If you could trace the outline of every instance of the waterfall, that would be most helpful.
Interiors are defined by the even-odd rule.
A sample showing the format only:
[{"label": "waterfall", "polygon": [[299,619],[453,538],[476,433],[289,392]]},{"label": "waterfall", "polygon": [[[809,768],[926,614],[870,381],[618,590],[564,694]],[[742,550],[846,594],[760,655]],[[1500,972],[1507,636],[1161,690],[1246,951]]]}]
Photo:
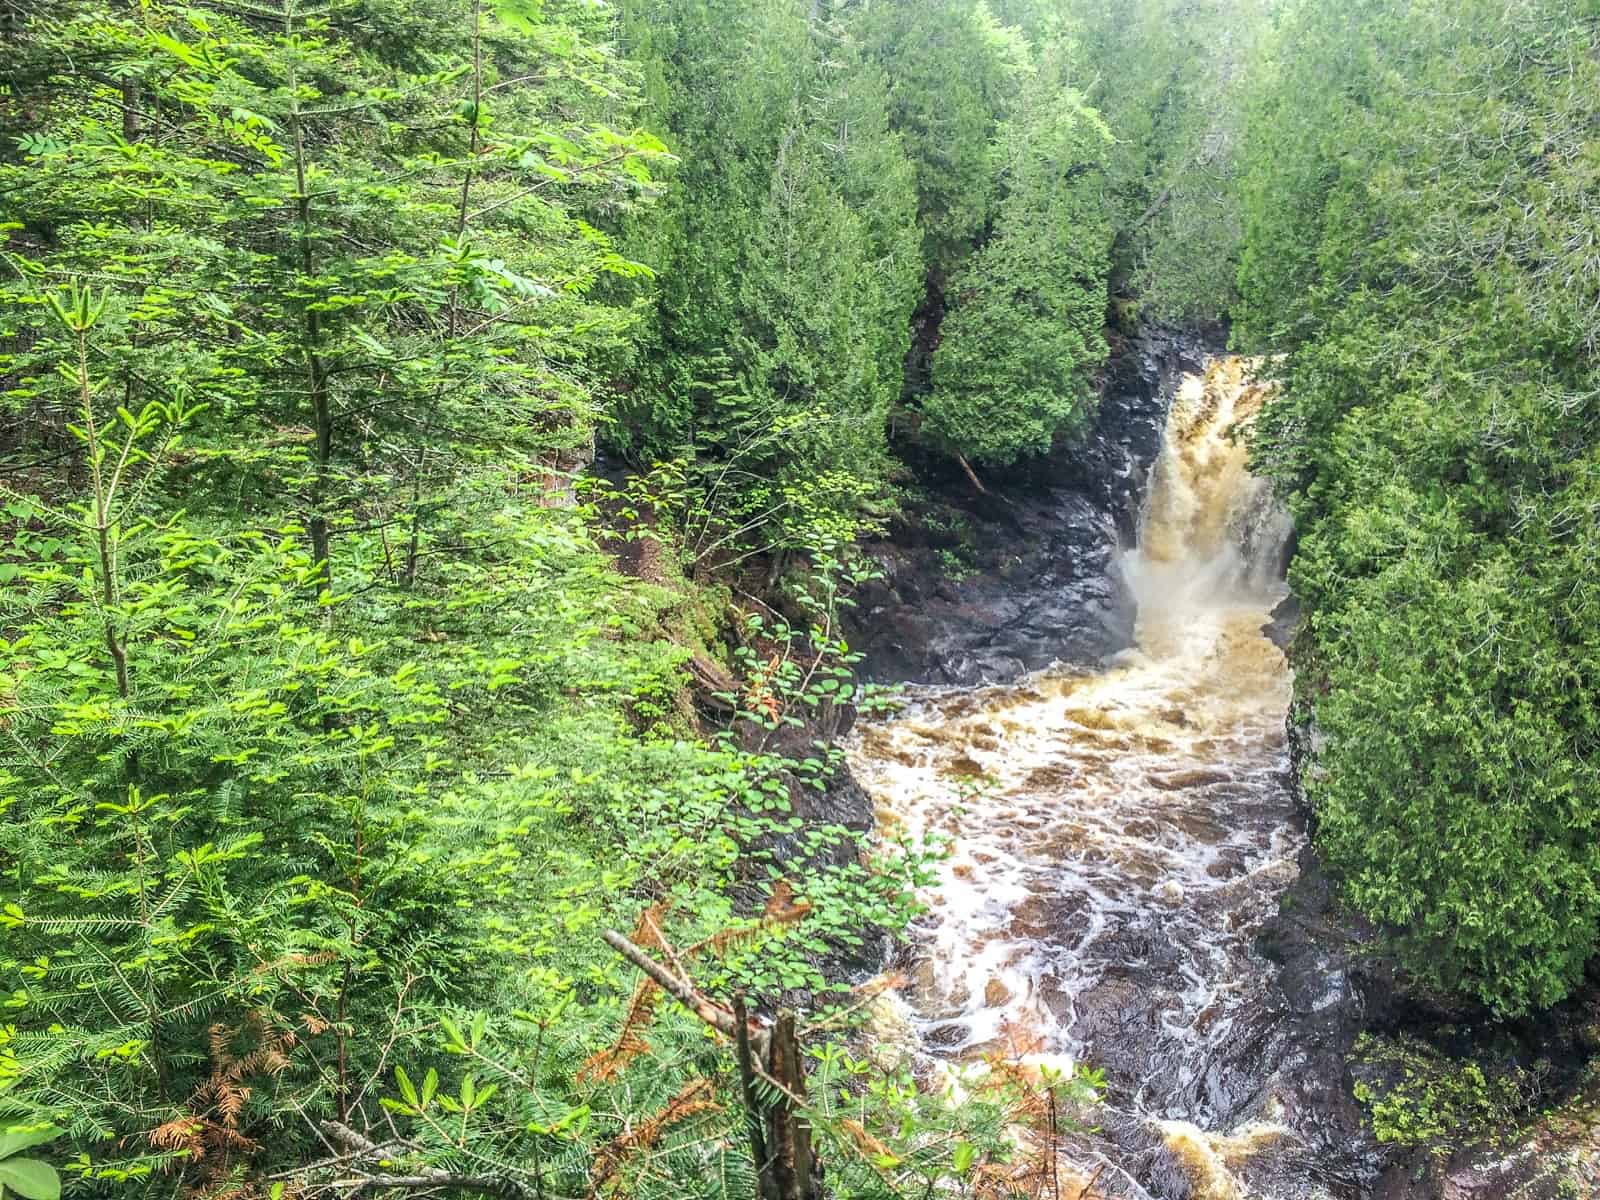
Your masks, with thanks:
[{"label": "waterfall", "polygon": [[994,1054],[1091,1063],[1106,1069],[1116,1123],[1164,1141],[1190,1195],[1315,1196],[1303,1190],[1248,1191],[1235,1175],[1285,1139],[1261,1096],[1263,1066],[1247,1047],[1266,1025],[1270,973],[1249,945],[1293,875],[1301,838],[1284,781],[1284,720],[1290,696],[1288,665],[1261,629],[1279,598],[1290,522],[1265,483],[1251,476],[1241,433],[1269,393],[1243,358],[1218,358],[1178,389],[1147,497],[1139,542],[1120,565],[1139,607],[1136,644],[1097,672],[1054,668],[1010,686],[919,694],[897,719],[864,727],[850,746],[852,768],[874,798],[887,834],[942,835],[950,844],[915,936],[903,1016],[924,1064],[960,1065]]},{"label": "waterfall", "polygon": [[1137,552],[1130,571],[1140,605],[1207,604],[1215,600],[1275,596],[1280,592],[1284,553],[1293,528],[1287,513],[1275,499],[1269,484],[1250,475],[1243,429],[1257,416],[1270,388],[1252,379],[1249,359],[1227,358],[1214,360],[1204,374],[1186,377],[1173,400],[1162,450],[1155,465]]}]

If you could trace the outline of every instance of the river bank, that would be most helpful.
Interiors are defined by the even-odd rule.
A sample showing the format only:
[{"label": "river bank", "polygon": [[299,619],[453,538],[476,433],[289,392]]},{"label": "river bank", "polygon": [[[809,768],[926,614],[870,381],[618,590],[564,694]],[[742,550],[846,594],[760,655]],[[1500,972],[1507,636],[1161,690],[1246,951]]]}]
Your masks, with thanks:
[{"label": "river bank", "polygon": [[980,494],[960,471],[930,461],[919,463],[920,490],[886,538],[868,542],[863,549],[882,567],[883,578],[862,588],[846,625],[852,645],[865,656],[861,669],[868,678],[886,682],[963,686],[1009,681],[1054,662],[1092,663],[1131,644],[1134,631],[1134,599],[1114,566],[1115,555],[1135,542],[1150,469],[1159,451],[1168,404],[1181,376],[1200,369],[1210,349],[1197,337],[1159,331],[1126,343],[1107,368],[1093,425],[1084,438],[1059,444],[1050,454],[988,477]]}]

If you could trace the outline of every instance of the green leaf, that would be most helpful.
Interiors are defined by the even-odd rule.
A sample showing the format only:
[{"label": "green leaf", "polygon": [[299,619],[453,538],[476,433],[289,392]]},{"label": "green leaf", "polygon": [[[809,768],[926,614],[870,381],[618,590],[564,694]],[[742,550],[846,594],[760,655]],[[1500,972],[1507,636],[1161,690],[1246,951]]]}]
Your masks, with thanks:
[{"label": "green leaf", "polygon": [[0,1160],[6,1159],[28,1148],[49,1142],[60,1136],[63,1130],[53,1125],[13,1125],[0,1132]]},{"label": "green leaf", "polygon": [[59,1200],[61,1193],[60,1179],[55,1169],[42,1161],[32,1159],[13,1158],[0,1161],[0,1191],[8,1190],[28,1200]]},{"label": "green leaf", "polygon": [[495,0],[495,12],[500,21],[521,33],[532,33],[537,25],[543,23],[543,0]]},{"label": "green leaf", "polygon": [[953,1154],[953,1168],[959,1174],[966,1174],[973,1166],[976,1155],[976,1147],[971,1143],[963,1141],[956,1144]]},{"label": "green leaf", "polygon": [[405,1099],[414,1107],[420,1106],[420,1098],[416,1088],[403,1067],[397,1064],[394,1069],[395,1078],[398,1086]]}]

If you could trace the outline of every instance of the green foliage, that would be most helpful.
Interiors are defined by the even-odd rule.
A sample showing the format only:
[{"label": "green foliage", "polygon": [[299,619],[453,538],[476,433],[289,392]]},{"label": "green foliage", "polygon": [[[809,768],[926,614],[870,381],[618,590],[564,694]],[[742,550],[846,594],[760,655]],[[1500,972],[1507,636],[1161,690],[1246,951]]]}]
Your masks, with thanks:
[{"label": "green foliage", "polygon": [[1365,1033],[1356,1044],[1351,1066],[1358,1076],[1353,1095],[1368,1111],[1368,1121],[1377,1140],[1408,1146],[1426,1145],[1440,1156],[1459,1146],[1503,1137],[1529,1115],[1531,1102],[1539,1093],[1539,1082],[1534,1073],[1517,1068],[1489,1079],[1478,1064],[1453,1061],[1426,1044],[1410,1038],[1386,1039]]},{"label": "green foliage", "polygon": [[1167,323],[1210,322],[1224,318],[1230,306],[1243,233],[1237,194],[1238,159],[1244,151],[1244,99],[1258,74],[1267,69],[1260,45],[1281,0],[1077,0],[1066,6],[1095,80],[1087,95],[1117,136],[1106,161],[1107,201],[1116,233],[1112,273],[1112,290],[1135,301],[1140,312]]},{"label": "green foliage", "polygon": [[1586,250],[1598,169],[1591,129],[1600,115],[1593,5],[1365,0],[1338,10],[1303,4],[1286,21],[1251,105],[1238,334],[1255,346],[1281,352],[1282,391],[1257,424],[1256,461],[1290,493],[1301,537],[1291,582],[1311,613],[1297,663],[1300,690],[1324,738],[1306,782],[1324,851],[1361,911],[1392,930],[1407,963],[1427,980],[1470,993],[1505,1014],[1549,1006],[1577,986],[1600,931],[1600,842],[1594,837],[1596,704],[1595,504],[1600,473],[1595,422],[1597,278]]},{"label": "green foliage", "polygon": [[681,461],[699,508],[776,550],[794,550],[807,543],[797,529],[816,518],[838,525],[847,540],[881,505],[889,465],[885,439],[890,405],[899,395],[910,320],[921,280],[911,167],[887,123],[887,82],[840,22],[812,18],[809,3],[749,4],[733,0],[707,5],[671,0],[637,0],[626,7],[626,26],[655,85],[654,113],[683,162],[669,214],[640,237],[641,253],[662,267],[651,323],[622,403],[616,438],[630,453]]},{"label": "green foliage", "polygon": [[[412,580],[432,541],[431,514],[467,501],[473,474],[460,464],[584,444],[594,415],[587,367],[630,327],[629,313],[589,298],[600,280],[644,271],[618,254],[592,220],[647,196],[659,142],[615,133],[604,118],[627,115],[625,96],[584,99],[612,60],[554,25],[524,35],[465,1],[419,14],[340,6],[337,19],[286,9],[282,21],[155,4],[131,13],[88,5],[57,22],[37,22],[31,43],[43,59],[95,64],[78,89],[51,75],[28,100],[41,116],[21,155],[0,166],[12,211],[25,218],[10,240],[14,262],[0,334],[15,340],[8,397],[45,438],[60,437],[62,341],[38,322],[44,296],[75,275],[110,283],[110,304],[92,349],[100,388],[134,410],[150,399],[211,407],[185,467],[188,487],[266,510],[287,508],[307,525],[315,557],[326,559],[343,526],[394,530],[390,569]],[[267,431],[266,444],[207,436],[242,420]],[[547,63],[546,88],[501,89]]]},{"label": "green foliage", "polygon": [[994,147],[1000,122],[1008,116],[1031,66],[1031,48],[1019,31],[999,24],[986,5],[968,0],[892,0],[866,7],[859,20],[863,42],[889,76],[889,114],[892,127],[900,133],[915,171],[917,215],[923,238],[923,259],[934,278],[947,278],[981,239],[996,204]]},{"label": "green foliage", "polygon": [[[632,979],[598,939],[658,900],[678,944],[726,939],[703,983],[765,1004],[827,992],[821,962],[909,919],[925,871],[919,846],[869,856],[860,832],[797,818],[795,795],[826,785],[836,750],[790,760],[743,736],[701,741],[681,701],[685,651],[660,637],[686,602],[663,587],[623,582],[594,543],[568,493],[601,406],[598,381],[638,332],[627,288],[646,276],[604,233],[655,196],[661,143],[632,131],[631,73],[604,48],[610,21],[589,5],[461,3],[427,6],[48,6],[20,32],[15,104],[27,107],[30,127],[0,152],[8,219],[0,371],[6,416],[0,610],[0,1122],[60,1125],[70,1186],[86,1193],[261,1189],[274,1172],[314,1180],[330,1126],[378,1130],[385,1099],[416,1120],[417,1166],[587,1189],[606,1157],[670,1195],[724,1195],[750,1174],[725,1105],[696,1111],[720,1122],[713,1175],[701,1141],[617,1148],[625,1132],[681,1090],[729,1069],[692,1018],[669,1014],[646,1070],[616,1081],[579,1070],[617,1036]],[[759,635],[781,655],[749,717],[766,734],[855,699],[847,652],[832,625],[849,573],[829,563],[828,514],[800,507],[784,535],[815,558],[812,587],[794,602],[814,623]],[[759,352],[853,353],[859,383],[896,354],[805,316]],[[806,921],[774,926],[746,915],[791,885],[805,897]],[[773,197],[764,246],[818,236]],[[0,1187],[43,1193],[44,1169],[5,1157]],[[866,188],[883,163],[866,155],[830,186]],[[818,186],[821,158],[796,159],[796,195]],[[850,487],[861,462],[826,444]]]},{"label": "green foliage", "polygon": [[994,234],[950,284],[950,306],[933,361],[933,392],[922,401],[921,437],[945,453],[1003,466],[1023,454],[1044,452],[1057,432],[1084,426],[1091,402],[1091,379],[1107,352],[1103,335],[1110,227],[1102,201],[1101,162],[1111,137],[1097,116],[1067,84],[1068,62],[1059,45],[1041,63],[1022,99],[1018,116],[1003,129],[1005,195],[999,207]]},{"label": "green foliage", "polygon": [[63,1131],[48,1124],[14,1125],[0,1130],[0,1197],[9,1192],[27,1200],[59,1200],[61,1189],[59,1175],[49,1164],[33,1157],[23,1155],[22,1151],[54,1141]]},{"label": "green foliage", "polygon": [[977,571],[970,561],[969,556],[960,549],[954,548],[941,548],[937,553],[937,560],[944,576],[954,583],[959,583],[973,576]]},{"label": "green foliage", "polygon": [[[809,1108],[839,1196],[886,1197],[943,1186],[1021,1155],[1007,1134],[1028,1105],[1092,1102],[1095,1082],[1005,1075],[961,1106],[847,1050],[868,1000],[839,985],[837,964],[911,921],[934,847],[869,844],[862,831],[800,816],[834,781],[841,755],[827,735],[884,696],[857,686],[838,617],[867,574],[851,544],[888,511],[887,433],[925,280],[984,244],[983,268],[1035,290],[1023,329],[1054,349],[1030,403],[1081,402],[1103,229],[1090,207],[1094,118],[1076,102],[1057,112],[1026,38],[974,4],[945,5],[924,44],[853,6],[640,0],[617,11],[581,0],[340,0],[316,6],[60,0],[14,18],[0,112],[0,193],[6,196],[0,338],[0,1189],[53,1200],[56,1175],[23,1151],[59,1130],[69,1192],[283,1196],[351,1170],[412,1170],[442,1186],[668,1197],[752,1194],[733,1056],[686,1010],[646,1004],[601,933],[654,926],[654,949],[680,948],[712,1002],[804,1006],[814,1085]],[[597,543],[591,522],[694,570],[770,556],[772,610],[715,632],[673,568],[626,581]],[[580,507],[573,483],[604,423],[617,442],[660,463]],[[731,644],[720,731],[696,713],[683,670],[723,631]],[[951,66],[966,87],[946,178],[937,92]],[[1068,293],[1039,275],[1044,256],[1073,263]]]},{"label": "green foliage", "polygon": [[624,9],[623,36],[644,69],[653,110],[682,166],[667,220],[635,228],[636,254],[660,267],[649,332],[626,375],[612,436],[630,458],[675,463],[708,524],[751,531],[751,546],[782,553],[806,544],[794,527],[819,521],[845,541],[870,528],[890,510],[888,432],[898,407],[910,399],[926,443],[940,453],[1002,463],[1046,448],[1055,432],[1083,424],[1092,374],[1106,354],[1102,333],[1113,214],[1105,195],[1113,138],[1068,80],[1092,76],[1093,63],[1076,67],[1060,5],[1023,3],[1004,8],[1009,25],[976,0],[855,5],[633,0]]},{"label": "green foliage", "polygon": [[[599,1106],[540,1101],[534,1070],[564,1054],[558,1043],[548,1042],[537,1059],[511,1057],[508,1038],[492,1023],[464,1016],[443,1023],[432,1066],[396,1067],[384,1103],[419,1144],[453,1148],[432,1161],[501,1165],[496,1148],[533,1130],[543,1144],[539,1157],[518,1178],[551,1194],[574,1195],[594,1186],[653,1199],[754,1195],[756,1184],[732,1111],[738,1107],[738,1078],[680,1031],[652,1028],[656,1057],[627,1070],[625,1078],[638,1119],[636,1127],[607,1142],[596,1134],[616,1135],[612,1116]],[[806,1108],[828,1171],[830,1194],[855,1200],[885,1200],[971,1180],[978,1169],[1021,1165],[1022,1154],[1008,1139],[1008,1122],[1045,1094],[1061,1107],[1061,1124],[1069,1127],[1098,1100],[1101,1085],[1088,1073],[1037,1083],[998,1070],[980,1084],[958,1109],[915,1083],[910,1074],[830,1045],[808,1054],[809,1090]],[[704,1075],[686,1089],[661,1076],[661,1058],[669,1043],[677,1054],[696,1057]],[[600,1141],[599,1174],[582,1148]]]}]

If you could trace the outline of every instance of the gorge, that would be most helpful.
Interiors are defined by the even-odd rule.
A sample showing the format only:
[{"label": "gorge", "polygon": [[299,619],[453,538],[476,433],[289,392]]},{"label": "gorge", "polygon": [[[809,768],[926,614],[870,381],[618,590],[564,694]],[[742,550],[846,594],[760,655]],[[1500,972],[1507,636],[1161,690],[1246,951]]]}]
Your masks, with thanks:
[{"label": "gorge", "polygon": [[0,0],[0,1193],[39,1200],[1584,1200],[1600,1192],[1600,0]]}]

